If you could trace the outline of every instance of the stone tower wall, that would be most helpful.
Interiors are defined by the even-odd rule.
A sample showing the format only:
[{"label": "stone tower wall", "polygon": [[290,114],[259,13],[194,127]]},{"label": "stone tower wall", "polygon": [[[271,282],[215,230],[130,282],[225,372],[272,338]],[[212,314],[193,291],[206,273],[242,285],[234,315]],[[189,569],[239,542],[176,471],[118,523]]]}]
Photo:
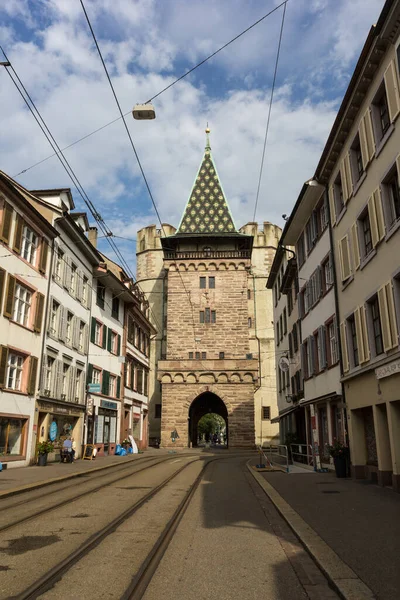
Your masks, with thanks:
[{"label": "stone tower wall", "polygon": [[260,357],[259,374],[259,386],[254,395],[255,440],[257,444],[274,443],[279,443],[279,426],[261,418],[263,406],[270,407],[271,420],[278,415],[276,387],[275,358],[273,311],[273,299],[272,292],[266,288],[267,281],[281,234],[281,228],[266,221],[260,231],[256,223],[248,223],[240,229],[241,233],[252,235],[254,239],[249,278],[249,287],[252,291],[249,300],[249,314],[253,320],[253,326],[250,332],[250,350],[254,357]]}]

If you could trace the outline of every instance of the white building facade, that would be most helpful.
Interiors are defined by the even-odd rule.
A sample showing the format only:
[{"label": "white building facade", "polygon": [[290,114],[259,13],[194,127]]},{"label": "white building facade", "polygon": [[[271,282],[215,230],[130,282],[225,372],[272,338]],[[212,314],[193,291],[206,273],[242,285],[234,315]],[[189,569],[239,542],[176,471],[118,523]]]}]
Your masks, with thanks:
[{"label": "white building facade", "polygon": [[45,305],[48,292],[50,264],[53,240],[57,235],[56,231],[27,200],[29,193],[0,171],[0,367],[0,460],[7,468],[27,465],[34,459],[37,436],[37,429],[35,419],[35,396],[38,388],[40,360],[43,350],[43,335],[45,327]]}]

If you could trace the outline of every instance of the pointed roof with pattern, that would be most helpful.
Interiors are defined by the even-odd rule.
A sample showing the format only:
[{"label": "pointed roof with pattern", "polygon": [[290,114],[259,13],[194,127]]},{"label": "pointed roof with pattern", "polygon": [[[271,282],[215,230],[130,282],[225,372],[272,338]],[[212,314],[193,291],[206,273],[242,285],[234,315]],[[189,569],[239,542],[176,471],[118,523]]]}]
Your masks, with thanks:
[{"label": "pointed roof with pattern", "polygon": [[201,164],[176,234],[233,234],[237,232],[214,162],[209,141],[209,128],[206,129],[207,138],[204,156]]}]

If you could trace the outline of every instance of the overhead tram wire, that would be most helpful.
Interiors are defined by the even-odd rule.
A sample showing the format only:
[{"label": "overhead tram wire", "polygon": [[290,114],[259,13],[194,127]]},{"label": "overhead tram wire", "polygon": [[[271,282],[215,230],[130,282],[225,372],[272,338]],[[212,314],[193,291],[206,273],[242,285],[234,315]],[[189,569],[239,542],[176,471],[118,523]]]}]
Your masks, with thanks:
[{"label": "overhead tram wire", "polygon": [[278,45],[275,66],[272,85],[270,98],[266,128],[263,149],[257,190],[255,204],[253,219],[253,222],[256,222],[256,215],[261,184],[264,162],[269,129],[272,106],[275,86],[280,52],[283,30],[285,18],[286,10],[287,0],[280,5],[281,7],[283,4],[283,12]]},{"label": "overhead tram wire", "polygon": [[[236,36],[197,64],[149,99],[147,104],[156,98],[179,82],[231,44],[275,12],[290,0],[286,0],[278,5]],[[97,133],[120,120],[122,118],[118,117],[112,120],[68,145],[63,148],[62,151],[66,150]],[[24,173],[48,160],[58,153],[54,153],[12,176],[15,178]],[[124,117],[130,115],[131,111],[124,113]]]},{"label": "overhead tram wire", "polygon": [[[9,63],[11,68],[27,97],[26,98],[8,69],[6,68],[7,73],[39,126],[55,153],[61,164],[67,173],[102,232],[107,239],[114,253],[121,262],[129,275],[135,280],[134,274],[112,238],[112,233],[88,196],[75,173],[49,129],[31,97],[11,63]],[[152,313],[157,326],[160,327],[160,324],[149,304],[149,309]],[[3,48],[0,45],[0,48],[8,62],[10,62]],[[137,285],[140,291],[145,294],[138,283]],[[28,102],[27,98],[31,101],[32,107]],[[37,117],[33,110],[34,107]]]},{"label": "overhead tram wire", "polygon": [[[111,89],[127,134],[145,184],[147,190],[156,214],[163,234],[165,239],[167,237],[164,228],[160,215],[147,179],[138,154],[128,127],[112,82],[106,65],[104,60],[92,26],[83,2],[83,0],[80,0],[81,5],[95,44]],[[177,271],[180,277],[184,289],[187,295],[191,307],[192,317],[193,331],[194,339],[196,336],[196,329],[194,317],[194,309],[190,294],[185,285],[181,272],[178,267]]]}]

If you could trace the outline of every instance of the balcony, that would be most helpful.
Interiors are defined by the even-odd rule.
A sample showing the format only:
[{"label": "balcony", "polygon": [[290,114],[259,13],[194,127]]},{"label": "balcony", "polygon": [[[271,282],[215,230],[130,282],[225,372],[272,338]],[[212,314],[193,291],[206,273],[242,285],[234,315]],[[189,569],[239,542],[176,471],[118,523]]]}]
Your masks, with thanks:
[{"label": "balcony", "polygon": [[251,259],[251,249],[246,249],[244,250],[223,250],[189,251],[165,251],[165,258],[168,260],[203,259]]}]

